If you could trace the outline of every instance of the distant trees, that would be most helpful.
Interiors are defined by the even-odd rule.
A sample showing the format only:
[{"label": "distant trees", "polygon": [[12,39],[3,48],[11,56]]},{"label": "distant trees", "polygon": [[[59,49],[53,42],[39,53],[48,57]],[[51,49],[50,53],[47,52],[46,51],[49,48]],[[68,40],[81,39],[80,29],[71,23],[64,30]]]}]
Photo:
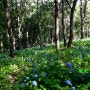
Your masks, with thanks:
[{"label": "distant trees", "polygon": [[[3,51],[7,51],[10,43],[10,54],[13,58],[13,49],[19,50],[19,49],[32,47],[35,46],[40,46],[42,49],[44,44],[48,44],[55,43],[56,50],[58,51],[60,48],[60,42],[64,41],[64,46],[67,47],[71,47],[74,37],[74,35],[79,38],[84,38],[85,35],[90,36],[89,32],[90,32],[89,28],[90,26],[90,22],[89,18],[90,16],[89,14],[90,10],[88,9],[90,4],[89,4],[90,2],[87,0],[80,0],[79,2],[81,3],[77,3],[78,1],[79,0],[60,0],[60,3],[59,0],[37,0],[8,0],[8,2],[7,4],[7,0],[1,0],[1,1],[0,5],[2,6],[3,5],[5,7],[0,7],[0,13],[1,11],[0,18],[1,16],[0,27],[0,47]],[[6,12],[6,18],[7,22],[5,22],[3,19]],[[5,27],[6,23],[7,23],[7,27]],[[5,9],[5,12],[3,12],[4,10],[2,9]],[[12,19],[12,24],[11,22]],[[67,42],[68,39],[68,44]],[[4,1],[4,3],[2,2]],[[8,29],[8,33],[7,31]]]}]

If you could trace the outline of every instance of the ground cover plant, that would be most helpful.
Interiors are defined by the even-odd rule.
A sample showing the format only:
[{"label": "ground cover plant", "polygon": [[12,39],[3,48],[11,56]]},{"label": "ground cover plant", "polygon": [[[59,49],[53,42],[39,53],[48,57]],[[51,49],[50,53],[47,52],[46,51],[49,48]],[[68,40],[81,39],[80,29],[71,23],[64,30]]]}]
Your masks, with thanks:
[{"label": "ground cover plant", "polygon": [[89,90],[90,88],[90,40],[82,40],[77,41],[74,41],[73,45],[75,46],[73,48],[69,48],[65,50],[60,50],[60,51],[56,53],[54,45],[49,45],[41,50],[40,51],[39,47],[29,48],[21,50],[18,50],[14,52],[15,54],[15,58],[13,58],[13,59],[9,57],[9,53],[8,52],[1,54],[0,55],[0,90],[52,90]]}]

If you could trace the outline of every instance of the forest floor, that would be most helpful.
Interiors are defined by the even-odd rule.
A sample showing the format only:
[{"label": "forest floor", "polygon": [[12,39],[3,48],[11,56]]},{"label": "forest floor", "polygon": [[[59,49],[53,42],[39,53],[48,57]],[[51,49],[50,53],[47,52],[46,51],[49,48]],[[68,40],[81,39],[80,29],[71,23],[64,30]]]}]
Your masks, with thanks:
[{"label": "forest floor", "polygon": [[14,52],[15,56],[14,58],[10,58],[9,55],[9,53],[7,52],[0,54],[0,90],[39,90],[78,90],[90,90],[90,40],[88,39],[83,39],[85,40],[81,40],[75,41],[73,43],[74,47],[65,49],[62,49],[63,48],[63,44],[60,45],[61,49],[61,50],[57,52],[56,53],[55,46],[53,45],[48,45],[41,50],[40,51],[39,47],[28,48],[21,50],[17,50]]}]

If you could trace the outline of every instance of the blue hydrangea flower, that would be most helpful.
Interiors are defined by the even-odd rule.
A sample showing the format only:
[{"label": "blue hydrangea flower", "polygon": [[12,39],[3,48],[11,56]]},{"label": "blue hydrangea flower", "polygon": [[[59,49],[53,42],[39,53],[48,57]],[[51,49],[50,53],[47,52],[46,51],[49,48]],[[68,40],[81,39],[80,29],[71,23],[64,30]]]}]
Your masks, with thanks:
[{"label": "blue hydrangea flower", "polygon": [[26,83],[26,85],[29,85],[29,83]]},{"label": "blue hydrangea flower", "polygon": [[22,88],[25,84],[23,81],[21,84]]},{"label": "blue hydrangea flower", "polygon": [[69,61],[67,64],[68,67],[72,67],[72,65]]},{"label": "blue hydrangea flower", "polygon": [[38,60],[38,63],[42,62],[42,60]]},{"label": "blue hydrangea flower", "polygon": [[32,62],[32,59],[30,59],[29,62]]},{"label": "blue hydrangea flower", "polygon": [[72,90],[76,90],[74,86],[73,85]]},{"label": "blue hydrangea flower", "polygon": [[24,82],[27,82],[27,80],[24,80]]},{"label": "blue hydrangea flower", "polygon": [[44,71],[44,77],[48,76],[47,75],[46,71],[45,73]]},{"label": "blue hydrangea flower", "polygon": [[1,60],[0,60],[1,63],[3,61]]},{"label": "blue hydrangea flower", "polygon": [[35,68],[33,69],[32,70],[33,73],[37,72],[37,68]]},{"label": "blue hydrangea flower", "polygon": [[90,53],[90,50],[88,50],[88,53]]},{"label": "blue hydrangea flower", "polygon": [[65,81],[65,82],[67,85],[71,85],[71,82],[68,80]]},{"label": "blue hydrangea flower", "polygon": [[29,79],[29,77],[26,77],[26,81],[30,80]]},{"label": "blue hydrangea flower", "polygon": [[39,74],[34,74],[34,78],[35,76],[37,79],[38,75]]},{"label": "blue hydrangea flower", "polygon": [[25,71],[27,67],[28,66],[24,66]]},{"label": "blue hydrangea flower", "polygon": [[34,80],[32,83],[33,86],[37,86],[37,81]]},{"label": "blue hydrangea flower", "polygon": [[79,57],[82,58],[82,55],[80,53]]},{"label": "blue hydrangea flower", "polygon": [[37,66],[39,64],[36,62],[35,61],[34,66]]},{"label": "blue hydrangea flower", "polygon": [[69,73],[73,73],[74,69],[72,67],[69,72]]},{"label": "blue hydrangea flower", "polygon": [[89,56],[89,54],[84,55],[87,56]]}]

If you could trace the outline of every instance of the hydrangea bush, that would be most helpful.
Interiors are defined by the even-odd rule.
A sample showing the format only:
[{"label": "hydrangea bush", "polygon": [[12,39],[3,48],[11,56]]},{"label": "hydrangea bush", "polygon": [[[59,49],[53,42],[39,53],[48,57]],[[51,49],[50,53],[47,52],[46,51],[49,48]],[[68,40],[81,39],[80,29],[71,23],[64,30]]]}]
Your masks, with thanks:
[{"label": "hydrangea bush", "polygon": [[[17,52],[16,50],[15,53],[16,57],[13,59],[9,58],[8,54],[2,54],[2,56],[0,58],[0,90],[10,90],[11,88],[15,90],[53,90],[88,90],[90,87],[90,72],[89,70],[90,66],[89,62],[90,62],[90,42],[83,42],[85,41],[81,42],[78,46],[78,42],[76,42],[73,44],[77,46],[74,48],[69,48],[66,50],[60,50],[57,54],[53,46],[50,46],[45,48],[41,50],[33,48],[29,49],[25,49],[21,51]],[[12,83],[10,81],[8,77],[7,78],[8,74],[16,80]],[[83,48],[82,46],[83,44]]]}]

